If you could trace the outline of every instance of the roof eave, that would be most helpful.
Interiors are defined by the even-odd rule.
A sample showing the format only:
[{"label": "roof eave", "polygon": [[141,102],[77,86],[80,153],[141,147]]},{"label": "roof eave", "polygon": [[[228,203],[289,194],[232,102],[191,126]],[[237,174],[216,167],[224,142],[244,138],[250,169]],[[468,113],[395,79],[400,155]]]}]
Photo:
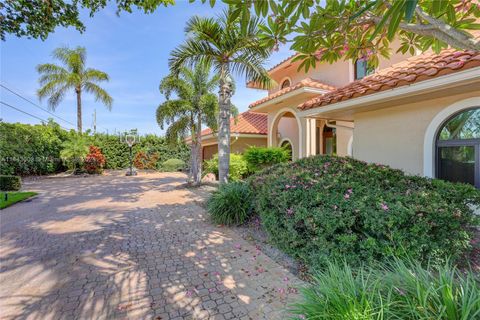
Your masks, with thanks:
[{"label": "roof eave", "polygon": [[301,87],[297,89],[296,89],[285,94],[279,96],[272,99],[259,104],[250,108],[249,110],[253,112],[261,112],[261,109],[270,105],[275,104],[285,99],[287,99],[303,93],[313,93],[321,95],[326,93],[330,91],[327,90],[309,87]]},{"label": "roof eave", "polygon": [[422,81],[408,85],[394,88],[380,92],[354,98],[344,101],[334,103],[329,105],[321,106],[298,112],[299,117],[306,117],[334,112],[345,111],[366,105],[378,102],[384,102],[418,94],[435,91],[458,84],[472,82],[480,80],[480,67],[475,67],[463,71]]}]

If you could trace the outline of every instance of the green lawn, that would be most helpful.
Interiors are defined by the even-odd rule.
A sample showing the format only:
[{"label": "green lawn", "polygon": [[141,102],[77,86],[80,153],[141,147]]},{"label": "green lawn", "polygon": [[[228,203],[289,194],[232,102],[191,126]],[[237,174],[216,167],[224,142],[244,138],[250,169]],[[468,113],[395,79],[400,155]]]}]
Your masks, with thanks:
[{"label": "green lawn", "polygon": [[[22,201],[38,194],[35,192],[0,192],[0,209],[3,209],[12,205],[18,202]],[[8,194],[8,199],[6,202],[5,199],[5,194]]]}]

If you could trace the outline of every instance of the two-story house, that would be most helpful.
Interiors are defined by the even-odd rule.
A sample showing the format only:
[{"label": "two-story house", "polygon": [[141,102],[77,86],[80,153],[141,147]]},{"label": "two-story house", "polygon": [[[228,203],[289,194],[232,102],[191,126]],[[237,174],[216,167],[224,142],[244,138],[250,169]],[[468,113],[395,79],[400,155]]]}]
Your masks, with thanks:
[{"label": "two-story house", "polygon": [[[281,62],[268,71],[278,86],[269,90],[266,97],[250,104],[249,117],[240,117],[242,123],[251,118],[260,119],[263,113],[265,124],[257,124],[262,130],[263,139],[258,140],[260,145],[291,147],[293,159],[319,154],[334,154],[353,157],[364,161],[385,164],[412,174],[464,182],[480,187],[480,52],[447,49],[438,54],[430,53],[407,56],[397,53],[390,58],[381,60],[377,69],[368,71],[365,61],[339,61],[333,64],[321,63],[307,73],[298,70],[299,61],[292,62],[294,55]],[[235,142],[243,147],[249,144]],[[250,87],[256,86],[249,82]]]}]

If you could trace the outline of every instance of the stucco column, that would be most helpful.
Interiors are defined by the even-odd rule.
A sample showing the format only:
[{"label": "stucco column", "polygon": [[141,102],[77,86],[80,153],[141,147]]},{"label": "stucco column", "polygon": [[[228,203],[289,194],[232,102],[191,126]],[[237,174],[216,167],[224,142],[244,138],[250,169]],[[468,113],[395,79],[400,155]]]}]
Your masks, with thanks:
[{"label": "stucco column", "polygon": [[300,147],[299,158],[307,157],[315,154],[315,132],[316,120],[309,118],[300,118],[301,127],[300,134]]}]

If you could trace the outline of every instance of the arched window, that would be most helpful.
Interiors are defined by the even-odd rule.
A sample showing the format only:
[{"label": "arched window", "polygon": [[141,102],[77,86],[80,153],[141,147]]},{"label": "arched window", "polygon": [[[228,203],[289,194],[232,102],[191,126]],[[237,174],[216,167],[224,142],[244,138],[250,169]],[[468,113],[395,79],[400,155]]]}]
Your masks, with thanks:
[{"label": "arched window", "polygon": [[290,86],[291,84],[290,85],[290,81],[291,80],[287,79],[283,81],[281,85],[280,89],[283,89]]},{"label": "arched window", "polygon": [[436,146],[436,174],[437,178],[455,182],[459,182],[468,183],[480,188],[480,108],[476,107],[461,112],[455,115],[445,122],[440,129],[437,137]]}]

